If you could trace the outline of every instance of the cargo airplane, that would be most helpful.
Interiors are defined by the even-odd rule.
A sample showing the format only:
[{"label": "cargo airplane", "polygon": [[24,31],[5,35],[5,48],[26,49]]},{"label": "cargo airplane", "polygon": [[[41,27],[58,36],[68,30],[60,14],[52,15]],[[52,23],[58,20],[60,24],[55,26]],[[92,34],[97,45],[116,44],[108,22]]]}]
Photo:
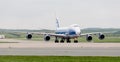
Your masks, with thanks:
[{"label": "cargo airplane", "polygon": [[[74,43],[78,43],[78,37],[85,36],[86,36],[86,40],[90,42],[91,40],[92,42],[92,35],[97,35],[98,33],[98,38],[101,40],[105,38],[105,35],[102,33],[98,32],[92,33],[88,33],[82,34],[80,28],[81,27],[77,24],[74,24],[68,27],[61,27],[59,26],[59,22],[57,18],[56,21],[56,29],[54,34],[52,33],[39,33],[44,35],[44,39],[45,41],[49,41],[51,38],[51,36],[54,36],[55,38],[55,43],[60,43],[58,42],[63,43],[66,41],[68,43],[72,42],[71,41],[70,39],[74,39]],[[30,33],[28,33],[26,37],[27,39],[31,39],[32,38],[32,34]],[[60,37],[60,41],[59,39]],[[34,33],[33,32],[33,34],[34,34]]]}]

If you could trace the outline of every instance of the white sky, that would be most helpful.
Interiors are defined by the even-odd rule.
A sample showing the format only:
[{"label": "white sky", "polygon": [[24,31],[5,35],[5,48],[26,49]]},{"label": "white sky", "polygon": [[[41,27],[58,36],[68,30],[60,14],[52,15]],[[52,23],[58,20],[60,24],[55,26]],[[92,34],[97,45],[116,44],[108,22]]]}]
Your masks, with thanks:
[{"label": "white sky", "polygon": [[0,0],[0,28],[11,29],[54,29],[56,28],[55,21],[56,15],[59,19],[60,21],[60,26],[68,26],[72,24],[79,24],[81,27],[82,28],[96,27],[105,28],[120,28],[120,0]]}]

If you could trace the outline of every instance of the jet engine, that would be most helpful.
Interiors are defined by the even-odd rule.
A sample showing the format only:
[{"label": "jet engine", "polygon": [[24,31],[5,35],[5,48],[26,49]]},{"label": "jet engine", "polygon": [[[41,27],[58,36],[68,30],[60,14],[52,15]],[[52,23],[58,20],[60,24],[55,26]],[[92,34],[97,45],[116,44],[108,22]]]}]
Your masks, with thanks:
[{"label": "jet engine", "polygon": [[102,40],[105,38],[105,35],[100,33],[99,35],[99,39]]},{"label": "jet engine", "polygon": [[26,38],[29,39],[33,38],[32,37],[32,34],[27,34]]},{"label": "jet engine", "polygon": [[44,38],[45,41],[49,41],[50,39],[50,35],[45,35]]},{"label": "jet engine", "polygon": [[91,41],[92,40],[92,36],[91,35],[87,35],[86,38],[87,41]]}]

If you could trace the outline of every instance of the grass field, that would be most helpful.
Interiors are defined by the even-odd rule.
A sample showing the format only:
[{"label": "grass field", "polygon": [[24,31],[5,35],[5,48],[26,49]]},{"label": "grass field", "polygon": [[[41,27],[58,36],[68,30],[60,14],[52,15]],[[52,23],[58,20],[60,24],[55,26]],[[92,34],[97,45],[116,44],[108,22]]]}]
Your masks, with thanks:
[{"label": "grass field", "polygon": [[20,43],[18,42],[10,42],[0,41],[0,43]]},{"label": "grass field", "polygon": [[101,57],[91,56],[93,57],[87,56],[0,56],[0,62],[120,62],[120,57]]},{"label": "grass field", "polygon": [[[120,37],[106,37],[105,39],[101,40],[96,37],[93,37],[93,42],[98,43],[120,43]],[[44,37],[40,37],[38,38],[32,38],[31,41],[44,41]],[[82,37],[77,39],[79,40],[77,41],[82,42],[87,42],[86,38],[84,37]],[[13,39],[26,40],[28,39],[25,38],[13,38]],[[54,41],[55,38],[51,38],[50,42],[51,41]],[[73,42],[75,40],[72,39],[71,41]],[[59,38],[59,40],[60,40],[60,39]]]}]

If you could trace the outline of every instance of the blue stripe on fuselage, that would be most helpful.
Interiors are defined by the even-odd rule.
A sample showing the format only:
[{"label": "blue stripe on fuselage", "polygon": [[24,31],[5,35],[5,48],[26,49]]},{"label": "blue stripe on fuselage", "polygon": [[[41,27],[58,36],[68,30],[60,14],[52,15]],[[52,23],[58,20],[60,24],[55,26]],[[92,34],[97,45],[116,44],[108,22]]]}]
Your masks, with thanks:
[{"label": "blue stripe on fuselage", "polygon": [[69,35],[76,35],[76,34],[75,30],[71,29],[69,29]]},{"label": "blue stripe on fuselage", "polygon": [[59,34],[66,34],[67,33],[69,35],[76,35],[76,34],[75,30],[71,29],[67,30],[69,31],[65,30],[58,30],[54,33]]}]

